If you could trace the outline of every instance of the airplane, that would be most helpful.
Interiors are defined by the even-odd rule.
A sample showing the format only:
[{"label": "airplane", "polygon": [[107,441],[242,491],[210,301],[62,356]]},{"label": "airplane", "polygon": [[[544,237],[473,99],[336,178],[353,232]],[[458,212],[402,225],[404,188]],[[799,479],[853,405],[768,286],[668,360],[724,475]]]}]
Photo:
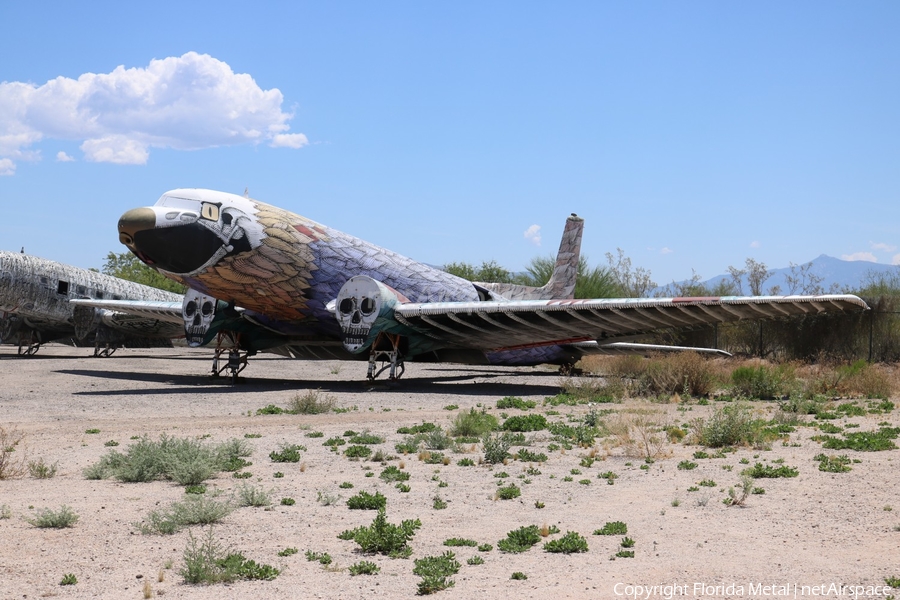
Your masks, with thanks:
[{"label": "airplane", "polygon": [[143,262],[188,288],[179,311],[169,303],[119,301],[110,299],[72,300],[74,304],[103,310],[162,316],[183,322],[187,342],[193,347],[217,341],[212,374],[220,373],[219,357],[228,352],[227,367],[235,380],[251,355],[264,351],[305,359],[368,359],[367,378],[372,380],[389,367],[389,379],[401,377],[405,360],[498,365],[573,365],[585,354],[640,350],[634,341],[657,331],[736,321],[868,309],[864,301],[853,295],[673,298],[573,299],[573,293],[584,220],[574,214],[567,219],[551,281],[541,287],[493,283],[474,283],[275,206],[241,195],[205,189],[177,189],[164,193],[153,206],[130,209],[118,221],[119,240]]},{"label": "airplane", "polygon": [[19,356],[31,356],[38,352],[42,344],[53,340],[72,339],[84,340],[92,333],[94,338],[94,356],[106,357],[112,355],[125,336],[170,339],[184,336],[181,324],[155,318],[136,318],[131,315],[103,310],[81,312],[84,318],[76,319],[76,306],[70,300],[81,298],[139,301],[170,302],[180,309],[183,296],[96,272],[25,254],[24,249],[20,252],[0,251],[0,343],[17,343]]}]

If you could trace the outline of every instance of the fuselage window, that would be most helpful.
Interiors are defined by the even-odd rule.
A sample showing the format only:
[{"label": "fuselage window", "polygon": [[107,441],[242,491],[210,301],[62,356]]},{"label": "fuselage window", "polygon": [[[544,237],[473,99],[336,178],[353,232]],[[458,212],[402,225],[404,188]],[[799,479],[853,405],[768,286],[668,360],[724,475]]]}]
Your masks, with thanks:
[{"label": "fuselage window", "polygon": [[86,287],[80,285],[75,287],[78,294],[82,296],[86,296],[87,292]]},{"label": "fuselage window", "polygon": [[121,300],[122,298],[120,295],[114,294],[112,297],[113,300]]},{"label": "fuselage window", "polygon": [[94,294],[94,298],[97,299],[103,299],[104,295],[102,291],[95,291]]},{"label": "fuselage window", "polygon": [[59,280],[57,288],[57,293],[61,295],[68,295],[69,285],[67,281]]}]

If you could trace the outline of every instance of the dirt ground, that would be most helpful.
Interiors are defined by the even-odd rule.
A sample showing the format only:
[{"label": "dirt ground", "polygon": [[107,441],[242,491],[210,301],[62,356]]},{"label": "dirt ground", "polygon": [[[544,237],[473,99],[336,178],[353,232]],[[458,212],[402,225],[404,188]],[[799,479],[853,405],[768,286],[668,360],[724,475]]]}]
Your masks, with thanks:
[{"label": "dirt ground", "polygon": [[[900,591],[885,588],[885,578],[900,577],[900,506],[897,450],[877,452],[825,451],[858,460],[847,473],[822,473],[813,457],[823,451],[814,427],[802,427],[767,451],[742,447],[722,458],[691,458],[701,447],[667,442],[663,457],[648,465],[609,438],[599,439],[587,466],[590,449],[547,449],[553,440],[547,431],[528,434],[530,451],[547,453],[547,462],[480,465],[481,447],[472,443],[459,452],[445,451],[450,464],[427,464],[412,453],[388,461],[411,473],[406,494],[377,477],[385,465],[370,461],[353,461],[321,443],[348,430],[380,434],[386,441],[373,447],[393,456],[403,436],[396,429],[429,421],[448,428],[458,412],[481,406],[499,417],[496,401],[510,395],[539,403],[530,413],[547,413],[544,399],[559,393],[559,375],[547,369],[411,365],[398,383],[366,383],[364,363],[304,362],[263,356],[252,359],[243,384],[206,378],[211,361],[209,350],[173,349],[122,350],[110,359],[88,358],[89,350],[49,344],[36,357],[21,359],[10,346],[0,348],[0,426],[24,438],[11,457],[58,465],[53,478],[22,477],[0,481],[0,598],[141,598],[160,595],[176,598],[410,598],[421,579],[413,573],[414,559],[453,550],[461,565],[454,586],[436,595],[445,598],[885,598]],[[282,570],[274,580],[198,586],[185,584],[180,574],[190,533],[202,538],[209,530],[198,525],[172,535],[143,535],[137,526],[148,514],[185,498],[184,488],[172,482],[133,483],[86,479],[82,472],[112,450],[124,451],[141,435],[156,440],[163,434],[215,443],[238,437],[253,447],[249,480],[222,473],[208,482],[210,494],[220,491],[225,499],[237,486],[254,485],[269,492],[274,504],[267,508],[240,507],[212,528],[221,545]],[[355,542],[337,539],[341,531],[372,523],[375,511],[349,510],[345,500],[361,490],[386,495],[388,522],[420,518],[409,559],[361,555]],[[586,538],[589,551],[576,554],[548,553],[542,543],[521,554],[502,553],[496,545],[509,531],[528,525],[557,526],[549,541],[573,530]],[[742,508],[722,503],[749,463],[778,464],[798,468],[798,477],[756,480],[765,493],[750,496]],[[598,407],[622,412],[637,408],[661,412],[657,418],[674,425],[709,416],[718,404],[656,404],[633,400]],[[286,406],[292,397],[309,389],[334,397],[344,412],[319,415],[256,415],[266,405]],[[73,528],[40,529],[27,522],[43,509],[58,510],[64,504],[80,516]],[[880,421],[900,426],[900,410],[834,420],[835,425],[858,424],[860,431],[877,429]],[[635,557],[615,557],[623,537],[592,534],[612,520],[626,522]],[[273,463],[268,455],[286,443],[306,446],[299,463]],[[559,406],[548,421],[582,418],[590,408]],[[494,545],[491,551],[442,545],[449,538],[467,538]],[[379,574],[352,576],[346,568],[364,559],[380,566]],[[522,496],[509,500],[495,499],[498,483],[519,485]],[[327,568],[305,557],[306,551],[327,552],[334,560]],[[772,414],[776,403],[755,403],[759,412]],[[76,585],[59,585],[65,574],[75,574]],[[340,501],[325,506],[319,496],[341,496]],[[611,471],[618,475],[611,486],[599,474]],[[676,466],[686,459],[699,465],[690,471]],[[298,548],[296,555],[278,556],[285,548]],[[527,580],[510,579],[513,572],[525,573]],[[476,466],[456,464],[468,456]],[[714,487],[697,486],[703,480],[715,481]],[[484,564],[466,564],[476,554]],[[436,496],[448,506],[434,509]]]}]

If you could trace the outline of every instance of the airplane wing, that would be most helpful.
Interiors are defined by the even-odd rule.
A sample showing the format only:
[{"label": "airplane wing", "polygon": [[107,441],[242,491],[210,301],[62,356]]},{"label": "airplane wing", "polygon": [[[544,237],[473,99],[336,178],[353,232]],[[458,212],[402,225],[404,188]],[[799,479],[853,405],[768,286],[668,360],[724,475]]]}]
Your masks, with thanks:
[{"label": "airplane wing", "polygon": [[394,316],[399,322],[436,340],[441,340],[458,347],[491,350],[507,350],[557,344],[573,344],[594,340],[602,346],[605,342],[671,328],[690,328],[717,323],[817,314],[826,312],[868,309],[866,303],[854,295],[821,295],[815,296],[710,297],[514,301],[427,303],[407,303],[394,306]]},{"label": "airplane wing", "polygon": [[122,300],[72,299],[68,302],[75,307],[74,317],[76,332],[91,329],[98,321],[118,331],[130,334],[147,336],[176,338],[184,336],[184,326],[182,314],[182,302],[164,301]]}]

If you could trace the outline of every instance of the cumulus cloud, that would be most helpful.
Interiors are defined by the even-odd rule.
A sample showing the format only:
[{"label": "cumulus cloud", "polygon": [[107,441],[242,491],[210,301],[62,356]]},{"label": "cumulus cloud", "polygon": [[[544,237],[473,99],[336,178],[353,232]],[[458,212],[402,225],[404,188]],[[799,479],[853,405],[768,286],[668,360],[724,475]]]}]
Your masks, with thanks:
[{"label": "cumulus cloud", "polygon": [[540,231],[541,227],[538,225],[531,225],[524,233],[524,238],[536,246],[541,246],[541,236]]},{"label": "cumulus cloud", "polygon": [[282,111],[283,95],[277,88],[262,90],[249,74],[234,73],[229,65],[208,55],[189,52],[181,56],[152,60],[147,67],[131,68],[119,67],[106,74],[85,73],[76,79],[58,77],[39,86],[30,83],[0,82],[0,175],[15,172],[15,160],[36,160],[39,155],[28,148],[44,139],[78,140],[87,160],[123,164],[145,164],[151,148],[196,149],[230,145],[267,143],[272,147],[299,148],[309,144],[305,134],[288,132],[292,114]]},{"label": "cumulus cloud", "polygon": [[870,252],[857,252],[852,254],[846,255],[846,254],[841,256],[842,260],[851,261],[860,261],[877,262],[877,258]]},{"label": "cumulus cloud", "polygon": [[59,162],[73,162],[75,159],[67,154],[65,151],[59,151],[56,156],[56,160]]},{"label": "cumulus cloud", "polygon": [[900,265],[900,254],[897,254],[893,256],[891,264],[894,265]]},{"label": "cumulus cloud", "polygon": [[667,247],[663,247],[660,251],[660,254],[666,255],[674,252],[673,250]]},{"label": "cumulus cloud", "polygon": [[896,250],[896,246],[885,243],[876,243],[870,241],[870,245],[873,250],[887,252],[892,252]]}]

